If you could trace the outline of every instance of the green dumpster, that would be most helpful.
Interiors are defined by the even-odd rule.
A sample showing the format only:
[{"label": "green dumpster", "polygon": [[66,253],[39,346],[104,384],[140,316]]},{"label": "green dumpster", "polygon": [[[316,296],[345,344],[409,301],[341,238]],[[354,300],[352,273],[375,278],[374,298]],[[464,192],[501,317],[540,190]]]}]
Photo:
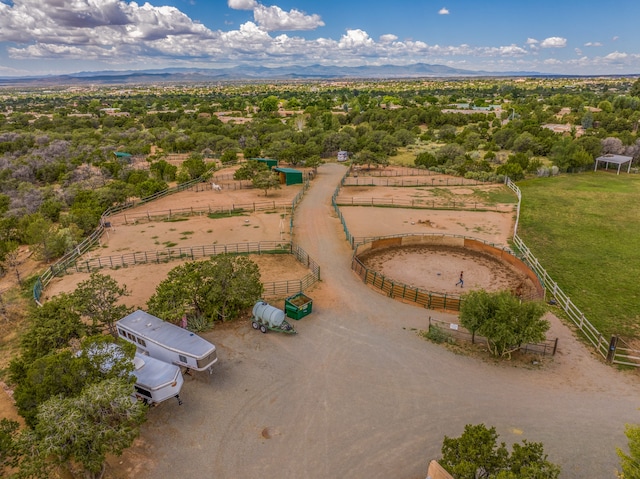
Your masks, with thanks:
[{"label": "green dumpster", "polygon": [[312,299],[302,293],[298,293],[285,299],[285,310],[287,317],[298,320],[311,313],[312,311]]}]

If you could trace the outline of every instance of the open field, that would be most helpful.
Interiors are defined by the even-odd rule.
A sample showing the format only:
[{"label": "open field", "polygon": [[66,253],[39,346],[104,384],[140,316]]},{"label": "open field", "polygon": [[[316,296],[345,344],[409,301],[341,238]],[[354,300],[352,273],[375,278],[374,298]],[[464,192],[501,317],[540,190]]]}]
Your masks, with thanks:
[{"label": "open field", "polygon": [[604,334],[620,334],[626,339],[640,336],[640,317],[637,303],[640,299],[640,285],[636,279],[640,276],[640,237],[638,233],[640,222],[636,206],[640,201],[640,176],[597,172],[529,180],[518,183],[523,196],[519,234],[551,276],[582,311],[592,324]]}]

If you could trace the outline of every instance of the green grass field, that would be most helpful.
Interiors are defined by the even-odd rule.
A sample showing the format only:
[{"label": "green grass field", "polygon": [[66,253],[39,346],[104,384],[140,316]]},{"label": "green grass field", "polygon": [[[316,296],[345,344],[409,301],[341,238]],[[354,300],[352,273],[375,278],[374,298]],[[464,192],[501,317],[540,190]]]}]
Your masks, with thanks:
[{"label": "green grass field", "polygon": [[640,204],[640,176],[598,172],[528,180],[517,183],[522,192],[522,204],[519,229],[519,234],[550,275],[596,328],[607,337],[611,334],[619,334],[625,339],[640,337],[640,216],[636,206]]}]

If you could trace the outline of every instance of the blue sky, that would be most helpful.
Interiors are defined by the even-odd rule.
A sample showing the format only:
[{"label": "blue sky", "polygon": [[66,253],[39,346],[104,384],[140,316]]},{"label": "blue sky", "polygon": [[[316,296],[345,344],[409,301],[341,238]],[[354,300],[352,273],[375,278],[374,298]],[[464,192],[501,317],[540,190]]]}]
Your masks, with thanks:
[{"label": "blue sky", "polygon": [[0,0],[0,76],[20,76],[34,74],[54,74],[101,70],[120,70],[173,67],[200,67],[213,68],[243,64],[268,66],[317,64],[358,66],[362,65],[428,63],[472,70],[502,71],[532,71],[561,74],[640,74],[640,1],[548,0],[400,0],[388,1],[362,0],[275,0],[153,0],[146,2],[111,0]]}]

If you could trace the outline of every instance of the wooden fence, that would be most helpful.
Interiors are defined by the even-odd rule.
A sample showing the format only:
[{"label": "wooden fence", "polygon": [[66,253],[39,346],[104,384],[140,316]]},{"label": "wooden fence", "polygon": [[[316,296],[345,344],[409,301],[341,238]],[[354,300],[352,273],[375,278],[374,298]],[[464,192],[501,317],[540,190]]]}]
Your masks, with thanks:
[{"label": "wooden fence", "polygon": [[93,272],[103,269],[114,269],[154,263],[158,264],[177,260],[190,261],[222,254],[234,254],[238,255],[255,254],[292,254],[300,264],[309,269],[309,273],[300,279],[263,283],[265,296],[277,296],[293,294],[304,291],[320,280],[320,267],[300,246],[286,242],[267,241],[255,243],[241,243],[221,245],[209,245],[175,248],[167,248],[162,250],[130,253],[122,255],[117,255],[78,259],[72,263],[57,264],[48,270],[52,277],[76,272],[80,273]]},{"label": "wooden fence", "polygon": [[108,221],[109,225],[117,219],[121,220],[124,224],[135,223],[143,221],[149,222],[162,220],[169,221],[181,217],[209,215],[240,214],[244,212],[249,212],[279,210],[290,212],[292,203],[288,201],[266,201],[264,202],[257,202],[237,204],[233,203],[216,207],[207,206],[199,207],[174,208],[166,210],[145,211],[136,213],[123,213],[111,216]]},{"label": "wooden fence", "polygon": [[[375,177],[366,175],[362,175],[359,171],[355,177],[355,175],[348,177],[345,181],[344,186],[382,186],[405,187],[429,187],[474,186],[487,184],[488,183],[476,179],[458,178],[441,178],[433,177],[429,179],[419,178],[393,177]],[[434,174],[429,171],[430,175],[425,174],[422,176],[431,176]],[[429,170],[420,170],[424,172]]]},{"label": "wooden fence", "polygon": [[395,299],[415,304],[428,309],[448,311],[460,311],[460,295],[448,295],[445,293],[435,293],[419,288],[413,287],[386,277],[378,272],[369,269],[354,255],[352,259],[352,268],[365,284],[369,285],[381,291],[389,297]]},{"label": "wooden fence", "polygon": [[[432,331],[432,328],[436,328],[444,334],[458,340],[488,345],[488,341],[485,337],[477,335],[473,335],[463,327],[456,323],[451,323],[433,318],[429,316],[429,331]],[[519,346],[518,350],[523,353],[528,354],[535,354],[543,356],[554,356],[558,347],[558,338],[553,339],[548,339],[539,343],[529,343]]]},{"label": "wooden fence", "polygon": [[157,264],[169,262],[175,260],[194,260],[222,254],[275,254],[290,253],[291,247],[289,242],[263,241],[264,242],[224,244],[214,244],[199,246],[166,248],[158,250],[136,252],[118,255],[78,258],[74,264],[67,264],[64,269],[54,269],[57,275],[77,272],[91,272],[106,268],[112,269],[153,263]]},{"label": "wooden fence", "polygon": [[351,173],[359,176],[382,177],[418,176],[424,176],[441,175],[441,173],[434,172],[425,168],[406,168],[390,169],[388,170],[383,168],[379,169],[364,169],[361,165],[357,169],[354,167]]},{"label": "wooden fence", "polygon": [[388,197],[382,198],[349,197],[337,196],[335,199],[336,204],[340,206],[369,206],[426,209],[483,211],[502,212],[513,211],[514,205],[506,204],[484,203],[465,201],[449,201],[445,199],[438,199],[434,198],[428,199],[412,199]]}]

